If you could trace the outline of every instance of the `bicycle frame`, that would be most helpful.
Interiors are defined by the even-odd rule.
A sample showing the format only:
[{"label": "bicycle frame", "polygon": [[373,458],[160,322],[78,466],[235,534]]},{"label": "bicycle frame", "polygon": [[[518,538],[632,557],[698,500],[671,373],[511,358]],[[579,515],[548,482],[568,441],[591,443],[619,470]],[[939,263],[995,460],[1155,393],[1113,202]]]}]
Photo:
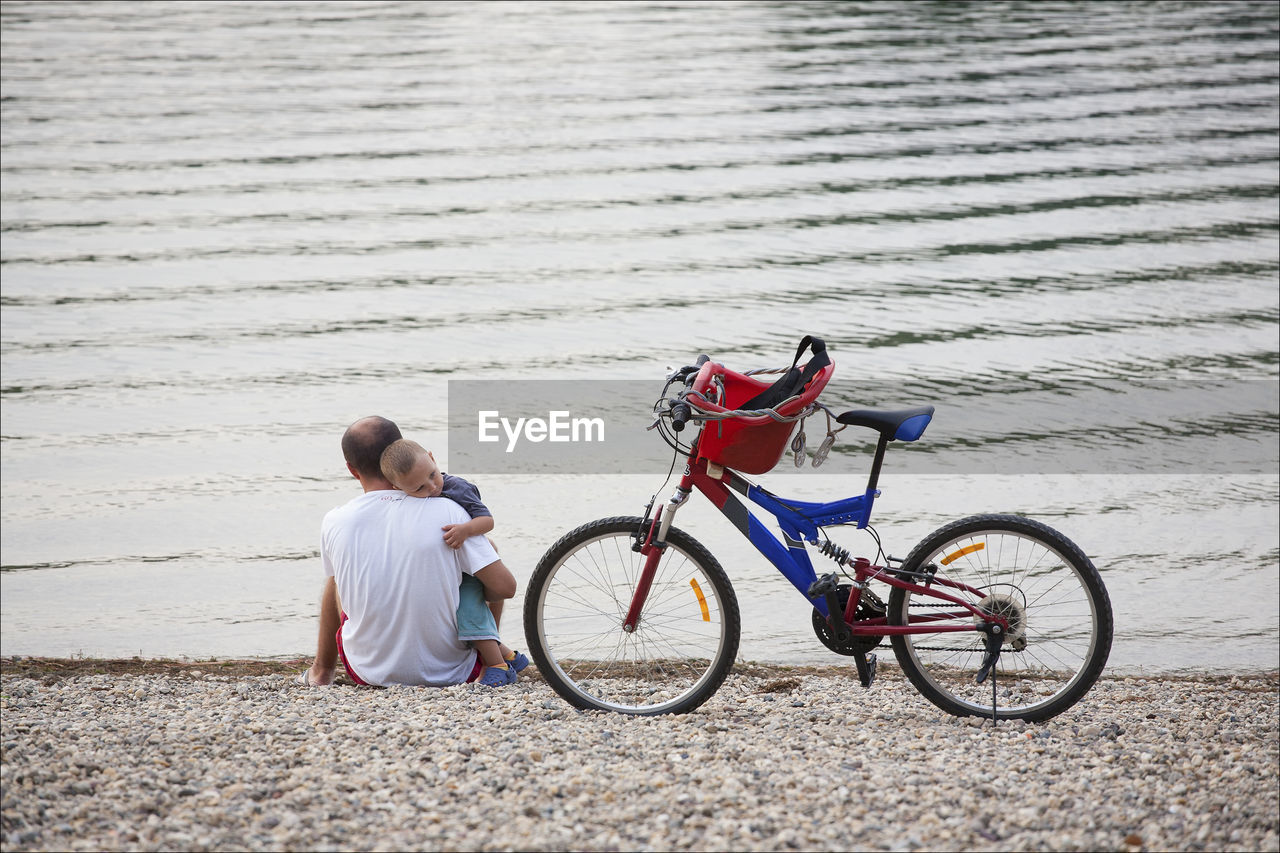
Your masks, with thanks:
[{"label": "bicycle frame", "polygon": [[[827,525],[855,523],[860,529],[867,526],[877,491],[874,474],[864,494],[829,503],[813,503],[782,499],[734,471],[712,464],[697,455],[695,445],[678,488],[663,510],[655,513],[640,551],[647,558],[622,627],[630,633],[635,630],[666,543],[666,536],[675,513],[695,490],[703,494],[796,589],[827,619],[830,615],[823,597],[811,598],[808,590],[818,578],[805,543],[818,544],[818,529]],[[854,580],[842,619],[854,636],[983,631],[982,624],[997,624],[1007,631],[1007,619],[986,612],[934,586],[948,587],[983,599],[981,590],[944,578],[931,578],[923,585],[898,577],[891,568],[875,565],[863,557],[852,561]],[[962,610],[911,616],[906,625],[889,625],[887,616],[854,619],[862,592],[871,579],[921,595],[952,603]],[[734,490],[774,516],[782,532],[781,541],[733,494]],[[968,618],[970,622],[938,624]]]},{"label": "bicycle frame", "polygon": [[[952,715],[1041,721],[1062,712],[1080,699],[1100,676],[1110,649],[1115,620],[1099,570],[1076,544],[1046,524],[1017,515],[982,513],[948,522],[912,548],[904,560],[885,556],[877,535],[873,560],[854,556],[827,536],[831,527],[869,528],[881,468],[890,443],[918,441],[934,415],[933,405],[835,412],[816,399],[832,367],[821,340],[806,336],[790,369],[735,373],[705,357],[668,375],[651,425],[685,465],[674,492],[665,503],[655,494],[641,516],[612,516],[577,526],[548,549],[533,572],[524,606],[526,637],[533,656],[550,687],[575,707],[633,714],[687,713],[701,706],[723,685],[739,655],[744,613],[728,573],[706,546],[673,525],[675,515],[693,493],[702,493],[806,600],[809,626],[824,647],[853,661],[859,684],[869,689],[877,678],[877,650],[887,638],[903,674],[925,699]],[[845,427],[865,428],[878,437],[863,492],[827,503],[783,498],[747,478],[773,470],[789,448],[804,462],[804,420],[824,411],[827,434],[812,457],[817,466]],[[837,565],[815,567],[808,545]],[[884,600],[869,588],[873,580],[890,587]],[[762,373],[782,373],[771,386],[754,377]],[[797,364],[806,347],[814,351],[806,366]],[[1011,677],[1002,693],[996,683]]]}]

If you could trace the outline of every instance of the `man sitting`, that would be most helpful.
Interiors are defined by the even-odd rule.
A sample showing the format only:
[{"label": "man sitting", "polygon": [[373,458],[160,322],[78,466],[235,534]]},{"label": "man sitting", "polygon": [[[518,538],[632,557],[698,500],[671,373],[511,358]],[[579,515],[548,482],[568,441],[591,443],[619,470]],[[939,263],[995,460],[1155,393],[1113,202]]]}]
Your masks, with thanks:
[{"label": "man sitting", "polygon": [[341,442],[348,469],[362,486],[363,494],[326,514],[322,526],[322,564],[327,577],[322,593],[317,654],[312,666],[299,676],[308,685],[331,685],[339,656],[353,682],[360,684],[448,685],[476,680],[484,669],[475,651],[458,639],[455,620],[462,574],[470,574],[483,585],[486,600],[497,603],[515,596],[516,581],[484,536],[470,537],[457,550],[446,544],[440,532],[446,525],[466,523],[470,516],[457,504],[446,498],[419,500],[408,497],[384,478],[379,464],[383,450],[402,435],[392,421],[374,415],[355,422],[346,431]]}]

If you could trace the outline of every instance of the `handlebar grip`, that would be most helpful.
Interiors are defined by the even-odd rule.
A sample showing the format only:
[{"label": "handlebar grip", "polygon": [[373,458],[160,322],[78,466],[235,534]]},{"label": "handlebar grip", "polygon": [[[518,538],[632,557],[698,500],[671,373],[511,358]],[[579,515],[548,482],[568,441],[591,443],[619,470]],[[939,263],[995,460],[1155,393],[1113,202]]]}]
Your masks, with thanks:
[{"label": "handlebar grip", "polygon": [[695,363],[695,367],[701,368],[702,365],[710,360],[709,356],[705,354],[700,354]]},{"label": "handlebar grip", "polygon": [[691,410],[689,404],[682,401],[672,405],[672,426],[675,432],[679,432],[683,430],[691,414]]}]

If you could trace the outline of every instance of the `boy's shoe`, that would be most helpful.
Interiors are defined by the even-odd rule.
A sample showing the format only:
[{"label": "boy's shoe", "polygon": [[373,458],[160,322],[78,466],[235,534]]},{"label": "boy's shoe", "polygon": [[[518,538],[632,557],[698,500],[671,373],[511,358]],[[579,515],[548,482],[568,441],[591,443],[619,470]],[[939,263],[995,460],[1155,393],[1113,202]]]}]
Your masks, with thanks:
[{"label": "boy's shoe", "polygon": [[496,667],[486,667],[484,672],[479,680],[480,684],[491,687],[498,687],[507,685],[516,682],[518,678],[515,669],[509,665],[504,669],[500,669]]},{"label": "boy's shoe", "polygon": [[528,666],[530,662],[528,657],[522,653],[517,651],[512,658],[507,660],[508,667],[517,673],[522,671]]}]

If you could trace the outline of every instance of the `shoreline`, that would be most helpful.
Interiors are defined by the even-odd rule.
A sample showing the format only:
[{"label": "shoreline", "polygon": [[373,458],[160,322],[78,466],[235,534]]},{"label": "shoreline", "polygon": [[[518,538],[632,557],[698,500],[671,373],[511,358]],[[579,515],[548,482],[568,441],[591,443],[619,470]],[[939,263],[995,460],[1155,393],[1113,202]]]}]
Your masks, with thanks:
[{"label": "shoreline", "polygon": [[[28,655],[0,656],[0,676],[8,676],[58,680],[89,675],[173,676],[195,671],[210,674],[245,677],[296,673],[310,665],[313,659],[308,656],[288,656],[277,658],[143,658],[51,657]],[[1201,672],[1158,673],[1143,675],[1103,673],[1099,681],[1125,680],[1137,682],[1164,681],[1212,684],[1240,681],[1270,680],[1280,685],[1280,670],[1255,670],[1225,673]],[[836,666],[737,661],[732,673],[759,677],[816,676],[830,675],[844,661],[836,658]],[[881,663],[897,667],[890,653]],[[337,684],[345,683],[345,675],[339,666]],[[540,682],[534,667],[528,670],[529,675]]]},{"label": "shoreline", "polygon": [[1280,850],[1280,675],[1104,676],[1078,704],[1042,724],[952,717],[922,699],[889,661],[869,691],[858,686],[852,666],[808,667],[738,664],[719,691],[697,710],[683,716],[633,717],[572,709],[530,670],[505,688],[305,688],[291,679],[310,659],[217,661],[0,658],[4,850],[664,850],[1112,850]]}]

